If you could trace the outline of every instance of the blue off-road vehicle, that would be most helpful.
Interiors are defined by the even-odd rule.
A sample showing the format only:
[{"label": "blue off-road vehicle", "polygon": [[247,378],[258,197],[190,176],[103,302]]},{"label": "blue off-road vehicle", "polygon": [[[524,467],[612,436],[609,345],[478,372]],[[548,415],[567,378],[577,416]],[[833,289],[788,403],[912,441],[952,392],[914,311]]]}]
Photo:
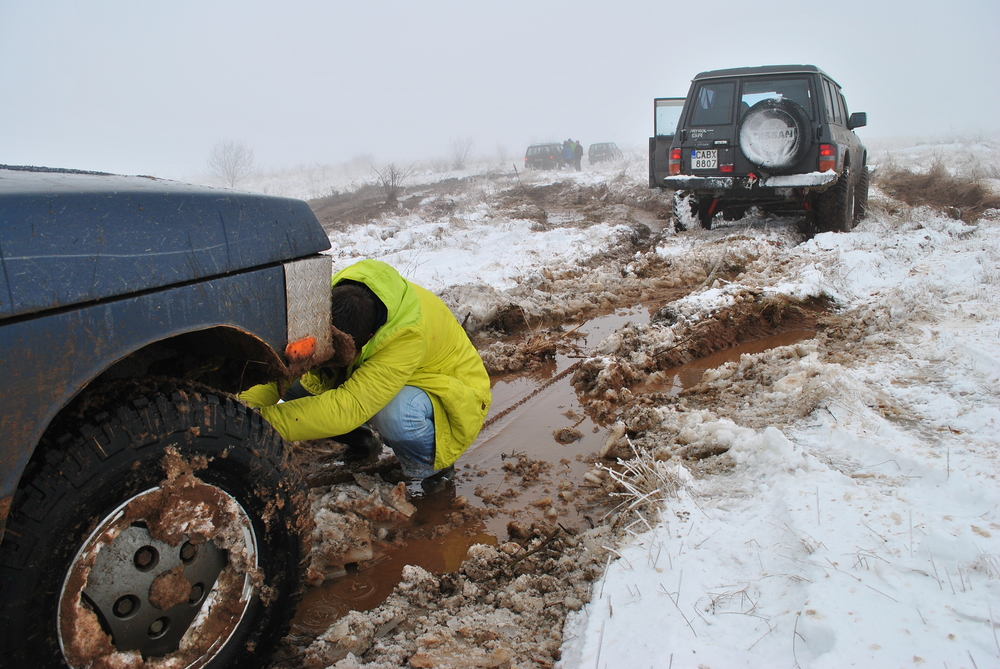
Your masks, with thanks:
[{"label": "blue off-road vehicle", "polygon": [[32,168],[0,167],[0,634],[0,665],[33,668],[107,666],[258,667],[267,665],[294,612],[311,543],[311,521],[306,488],[279,434],[234,397],[253,383],[295,375],[331,356],[328,239],[308,205],[302,201],[188,186],[158,179]]}]

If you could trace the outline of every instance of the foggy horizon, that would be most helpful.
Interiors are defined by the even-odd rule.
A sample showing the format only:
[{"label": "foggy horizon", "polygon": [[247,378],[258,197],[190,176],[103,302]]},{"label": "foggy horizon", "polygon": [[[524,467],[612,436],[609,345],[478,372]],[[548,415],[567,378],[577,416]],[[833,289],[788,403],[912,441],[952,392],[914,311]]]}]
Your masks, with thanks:
[{"label": "foggy horizon", "polygon": [[473,5],[450,0],[423,5],[394,1],[373,5],[262,2],[90,3],[44,0],[26,4],[0,3],[0,162],[181,178],[204,174],[211,147],[223,140],[243,141],[253,150],[259,169],[273,171],[344,163],[364,154],[383,164],[447,157],[452,143],[471,139],[473,156],[496,156],[501,146],[517,162],[529,143],[572,138],[586,145],[606,141],[641,149],[652,132],[653,97],[684,96],[697,72],[721,68],[781,64],[815,64],[842,85],[851,110],[869,113],[862,140],[1000,132],[1000,82],[993,65],[1000,60],[1000,4],[984,0],[959,3],[901,2],[774,2],[761,9],[730,1],[686,6],[628,0],[617,4],[508,2]]}]

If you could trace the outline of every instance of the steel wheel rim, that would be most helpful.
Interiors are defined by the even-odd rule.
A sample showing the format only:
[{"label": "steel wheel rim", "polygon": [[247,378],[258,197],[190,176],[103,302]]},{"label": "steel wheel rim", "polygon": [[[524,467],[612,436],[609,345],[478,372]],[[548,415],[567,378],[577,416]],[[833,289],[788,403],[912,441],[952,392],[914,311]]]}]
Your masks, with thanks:
[{"label": "steel wheel rim", "polygon": [[[130,565],[119,559],[111,569],[111,579],[121,578],[121,584],[112,582],[101,587],[121,590],[111,597],[115,605],[96,606],[89,615],[95,620],[82,620],[81,613],[95,605],[94,599],[88,597],[92,573],[99,568],[102,554],[114,553],[118,549],[130,547],[138,537],[149,539],[148,545],[158,548],[163,542],[158,542],[130,516],[130,511],[162,492],[163,488],[158,486],[139,493],[126,500],[103,518],[76,553],[63,579],[57,612],[57,635],[64,658],[72,668],[86,666],[73,663],[72,632],[81,622],[92,627],[96,620],[106,634],[110,625],[100,619],[130,617],[127,604],[118,604],[131,597],[140,599],[140,609],[149,604],[147,593],[134,592],[133,572],[138,570],[139,557]],[[208,490],[225,504],[230,520],[235,521],[236,529],[228,532],[228,549],[214,548],[227,559],[215,582],[200,595],[196,611],[184,629],[179,650],[180,656],[191,655],[179,665],[185,669],[195,669],[205,666],[224,648],[246,616],[254,593],[253,577],[258,568],[258,541],[250,517],[240,503],[222,488],[198,481],[199,490]],[[189,646],[185,651],[184,640],[200,637],[197,632],[216,627],[222,632],[212,638],[201,639],[201,645]],[[239,551],[242,577],[234,570],[233,561],[228,558]],[[160,629],[150,626],[151,640],[163,638]],[[183,500],[179,504],[201,502],[192,498]],[[178,553],[192,542],[176,546]],[[215,540],[201,544],[206,547],[215,544]],[[228,606],[220,606],[220,602],[227,602]],[[173,650],[163,657],[174,655]]]}]

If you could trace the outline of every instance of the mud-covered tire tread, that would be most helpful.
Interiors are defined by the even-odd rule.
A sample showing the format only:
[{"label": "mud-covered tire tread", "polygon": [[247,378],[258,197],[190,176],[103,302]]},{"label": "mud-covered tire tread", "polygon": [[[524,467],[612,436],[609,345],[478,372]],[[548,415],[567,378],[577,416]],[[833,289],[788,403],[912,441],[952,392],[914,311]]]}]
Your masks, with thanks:
[{"label": "mud-covered tire tread", "polygon": [[703,229],[711,229],[714,212],[711,216],[707,214],[713,200],[711,196],[702,196],[690,191],[676,191],[673,196],[672,203],[675,220],[675,227],[677,231],[686,231],[688,227],[684,221],[695,219]]},{"label": "mud-covered tire tread", "polygon": [[[255,523],[265,583],[279,594],[266,606],[257,598],[229,644],[208,667],[214,669],[237,664],[243,669],[267,666],[271,654],[288,629],[301,592],[311,538],[311,519],[307,490],[300,473],[292,463],[280,436],[255,412],[228,395],[176,381],[174,389],[147,385],[138,396],[92,409],[82,408],[83,414],[62,419],[47,432],[24,474],[10,510],[0,556],[0,666],[65,667],[55,628],[55,612],[65,571],[96,521],[126,498],[150,487],[162,480],[161,462],[165,445],[183,443],[182,454],[201,453],[213,460],[195,475],[237,497]],[[265,511],[275,516],[265,520]]]},{"label": "mud-covered tire tread", "polygon": [[[694,217],[695,213],[690,204],[696,200],[686,198],[687,193],[683,191],[675,191],[672,197],[672,209],[675,220],[675,228],[678,232],[687,230],[687,225],[683,222],[686,220],[685,215]],[[683,211],[685,207],[688,211]]]},{"label": "mud-covered tire tread", "polygon": [[822,232],[848,232],[852,230],[854,218],[854,189],[853,176],[849,168],[845,168],[837,182],[832,188],[819,194],[817,201],[817,214],[816,218],[818,230]]}]

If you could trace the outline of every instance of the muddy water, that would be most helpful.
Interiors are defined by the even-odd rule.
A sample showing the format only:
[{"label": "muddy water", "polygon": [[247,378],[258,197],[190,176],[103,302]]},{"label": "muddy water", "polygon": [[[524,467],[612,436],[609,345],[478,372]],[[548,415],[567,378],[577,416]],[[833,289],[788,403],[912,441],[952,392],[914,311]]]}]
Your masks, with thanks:
[{"label": "muddy water", "polygon": [[[551,506],[537,503],[551,497],[557,515],[546,520],[581,529],[593,526],[608,509],[563,500],[558,497],[559,489],[572,489],[584,483],[584,474],[592,467],[583,459],[600,450],[608,429],[587,418],[567,375],[552,384],[554,378],[577,361],[560,355],[555,362],[529,375],[507,375],[493,378],[491,417],[515,407],[501,419],[489,424],[457,464],[456,484],[437,494],[424,495],[418,487],[411,487],[411,500],[418,510],[406,532],[405,544],[388,552],[380,561],[360,569],[350,568],[347,575],[306,592],[293,625],[292,635],[311,637],[321,633],[349,610],[367,610],[380,604],[393,591],[406,564],[418,565],[435,574],[457,571],[470,546],[477,543],[496,544],[507,540],[507,524],[512,521],[529,524],[542,516]],[[699,382],[705,370],[747,354],[797,342],[812,336],[811,330],[781,334],[723,351],[672,370],[670,384],[639,386],[638,392],[664,391],[676,393]],[[627,322],[649,323],[650,312],[642,307],[590,320],[575,331],[584,337],[582,348],[593,346]],[[498,495],[514,488],[519,493],[483,520],[469,521],[440,535],[440,528],[449,525],[447,516],[463,503],[482,508],[484,495]],[[530,483],[508,470],[513,458],[543,461],[551,467],[546,473]],[[577,430],[583,436],[570,443],[558,442],[552,433],[565,427]],[[527,402],[520,400],[537,391]]]},{"label": "muddy water", "polygon": [[741,355],[759,353],[774,348],[791,345],[813,337],[816,330],[799,330],[774,335],[719,351],[663,372],[668,381],[642,383],[632,388],[635,393],[664,392],[675,395],[685,389],[695,386],[700,382],[705,371],[719,366],[731,361],[738,361]]},{"label": "muddy water", "polygon": [[404,546],[389,552],[380,560],[367,565],[363,568],[349,567],[347,575],[307,591],[300,604],[292,629],[292,634],[304,637],[313,637],[325,632],[330,625],[351,610],[364,611],[376,607],[386,599],[401,578],[403,567],[409,564],[418,565],[433,573],[445,573],[457,571],[466,556],[469,546],[479,543],[496,545],[496,535],[488,534],[481,523],[472,523],[437,537],[433,534],[433,529],[446,523],[445,515],[453,511],[455,491],[446,490],[438,494],[412,500],[419,510],[411,519],[414,526],[409,532]]},{"label": "muddy water", "polygon": [[[507,540],[507,523],[514,519],[530,524],[531,517],[540,517],[545,509],[530,505],[545,497],[557,498],[559,481],[578,485],[590,467],[581,460],[600,449],[607,430],[587,418],[567,375],[489,426],[457,463],[455,485],[439,493],[425,496],[418,487],[411,487],[411,501],[418,509],[406,531],[405,546],[391,550],[381,561],[361,569],[349,568],[347,575],[307,591],[299,606],[291,634],[308,638],[321,633],[350,610],[364,611],[379,605],[394,589],[406,564],[418,565],[435,574],[457,571],[470,546],[477,543],[494,544]],[[491,417],[500,413],[544,385],[576,361],[560,355],[556,362],[532,374],[494,377]],[[497,495],[515,487],[521,494],[501,507],[495,516],[456,527],[439,536],[434,529],[448,524],[446,516],[455,511],[456,498],[464,497],[471,506],[484,506],[477,492]],[[629,321],[649,323],[649,311],[639,308],[590,320],[576,331],[584,348],[592,346]],[[553,506],[558,514],[556,521],[567,527],[589,528],[606,509],[577,509],[575,505],[558,501]],[[510,457],[536,459],[551,464],[549,473],[526,485],[504,467]],[[557,442],[552,432],[569,427],[579,430],[583,438],[568,444]]]}]

